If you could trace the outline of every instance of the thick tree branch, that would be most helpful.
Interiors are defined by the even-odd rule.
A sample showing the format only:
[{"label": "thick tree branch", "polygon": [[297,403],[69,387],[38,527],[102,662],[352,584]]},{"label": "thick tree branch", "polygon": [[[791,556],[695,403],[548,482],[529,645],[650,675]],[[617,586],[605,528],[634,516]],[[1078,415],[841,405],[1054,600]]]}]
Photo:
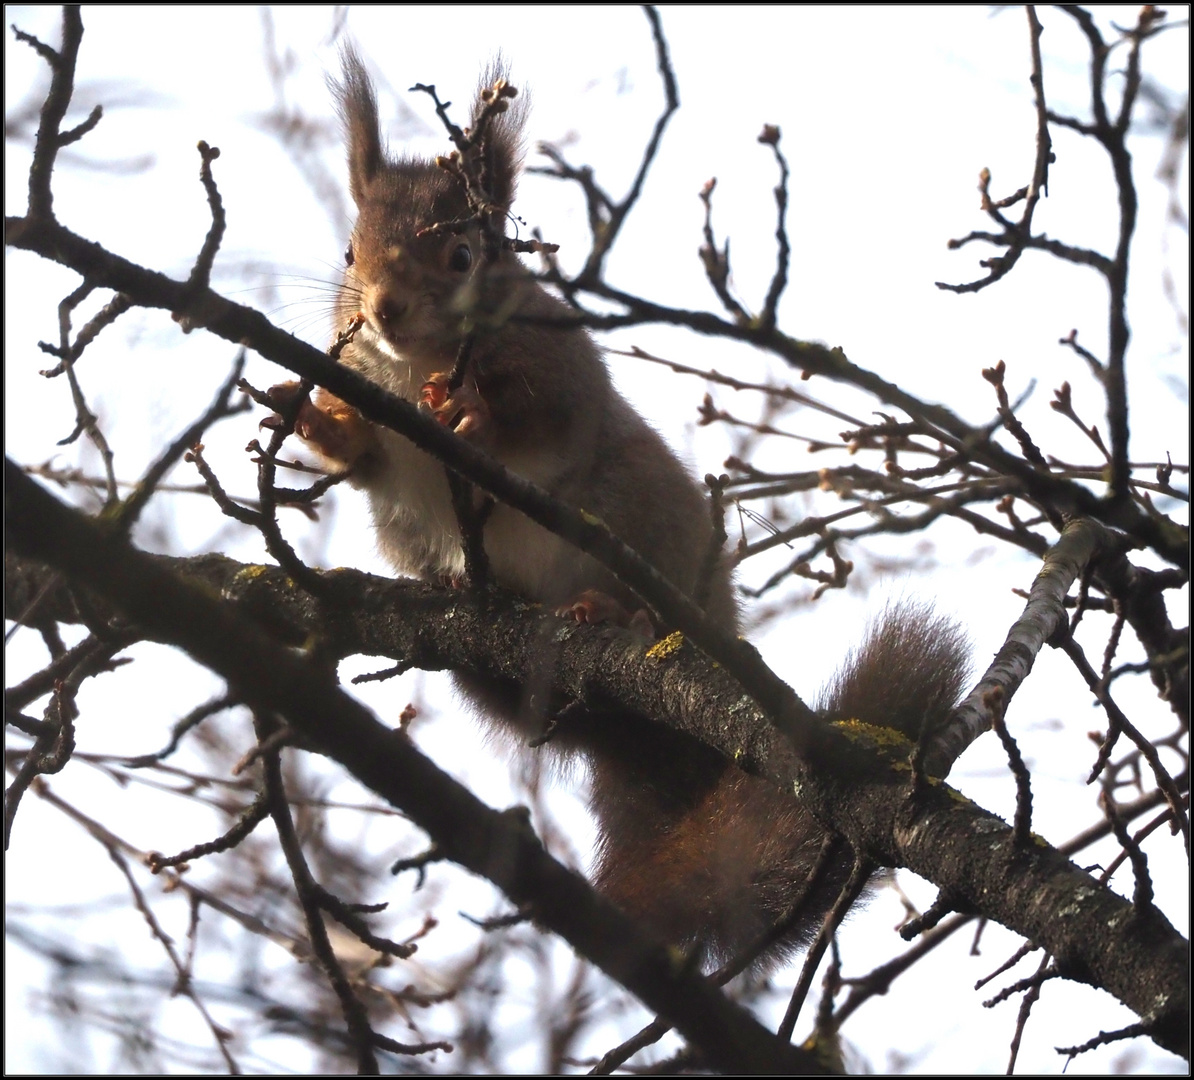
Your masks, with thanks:
[{"label": "thick tree branch", "polygon": [[331,682],[322,666],[307,664],[296,652],[280,646],[229,607],[187,583],[53,499],[6,459],[5,472],[6,539],[16,552],[48,562],[124,612],[152,639],[176,645],[228,680],[231,691],[250,706],[282,717],[370,788],[415,819],[450,858],[498,885],[516,905],[529,905],[536,918],[672,1022],[719,1067],[734,1073],[821,1072],[815,1057],[786,1044],[693,973],[676,964],[667,949],[652,941],[582,879],[548,856],[520,813],[501,813],[486,806]]},{"label": "thick tree branch", "polygon": [[[728,674],[685,647],[661,658],[628,635],[590,629],[562,630],[557,622],[551,635],[551,677],[559,698],[617,705],[685,731],[717,748],[742,767],[800,795],[819,818],[879,864],[908,866],[965,903],[1049,949],[1069,976],[1105,988],[1155,1026],[1154,1039],[1175,1053],[1188,1053],[1187,944],[1158,912],[1141,913],[1045,844],[1017,845],[1007,824],[970,803],[945,785],[930,785],[911,798],[906,769],[854,744],[836,772],[802,766],[784,740]],[[544,666],[544,620],[520,600],[496,601],[407,582],[392,582],[351,571],[330,572],[330,592],[346,602],[323,606],[289,586],[281,572],[208,555],[190,562],[207,588],[229,597],[284,641],[305,641],[313,631],[326,637],[336,655],[357,651],[519,681]],[[95,567],[75,565],[90,552],[61,551],[63,524],[28,518],[27,500],[39,507],[54,501],[19,473],[21,488],[9,483],[9,518],[14,548],[72,572],[94,582]],[[397,798],[389,762],[361,762],[371,754],[399,753],[360,719],[346,729],[337,718],[333,756],[375,791],[407,810],[438,840],[441,809],[424,813]],[[192,591],[161,601],[171,608],[147,620],[136,607],[158,601],[126,595],[133,586],[104,583],[96,590],[136,619],[153,637],[181,645],[235,683],[240,665],[209,655],[210,644],[188,641],[198,619],[189,612]],[[516,902],[534,901],[539,893],[493,869],[475,852],[444,847],[449,856],[499,882]],[[279,702],[270,705],[317,742],[328,747],[327,721]],[[161,576],[163,561],[124,549],[111,556],[150,566]],[[586,954],[580,943],[545,916],[538,916]],[[435,770],[420,757],[418,770]]]}]

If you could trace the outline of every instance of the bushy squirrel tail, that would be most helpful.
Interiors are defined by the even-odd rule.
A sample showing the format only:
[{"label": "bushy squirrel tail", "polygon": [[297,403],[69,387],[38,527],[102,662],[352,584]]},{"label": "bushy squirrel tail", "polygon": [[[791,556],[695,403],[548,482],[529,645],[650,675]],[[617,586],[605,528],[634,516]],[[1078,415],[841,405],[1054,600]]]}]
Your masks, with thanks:
[{"label": "bushy squirrel tail", "polygon": [[851,718],[875,725],[896,728],[915,742],[924,728],[939,725],[960,698],[970,671],[970,644],[961,628],[947,617],[936,613],[930,605],[906,600],[892,603],[867,629],[863,642],[854,649],[831,681],[822,690],[817,711],[828,720]]},{"label": "bushy squirrel tail", "polygon": [[[650,786],[655,802],[641,790],[633,800],[600,762],[595,773],[603,837],[597,883],[615,902],[653,927],[666,940],[701,948],[709,961],[722,962],[750,947],[795,911],[786,930],[757,957],[764,965],[808,944],[850,873],[854,858],[843,842],[835,858],[810,882],[828,833],[810,811],[770,783],[726,765],[694,790],[682,790],[681,776],[693,777],[698,770],[678,768],[686,759],[679,742],[669,751],[667,769],[657,769]],[[923,725],[940,723],[960,697],[968,674],[968,642],[958,626],[922,603],[896,602],[869,626],[863,640],[824,690],[819,711],[827,722],[849,718],[896,729],[916,740]]]}]

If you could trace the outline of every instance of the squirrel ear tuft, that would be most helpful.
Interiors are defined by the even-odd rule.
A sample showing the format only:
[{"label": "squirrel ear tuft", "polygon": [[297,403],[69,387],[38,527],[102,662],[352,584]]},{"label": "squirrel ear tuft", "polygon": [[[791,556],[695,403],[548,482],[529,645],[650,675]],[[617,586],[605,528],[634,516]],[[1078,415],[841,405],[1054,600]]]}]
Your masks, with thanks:
[{"label": "squirrel ear tuft", "polygon": [[[498,205],[507,211],[513,202],[518,174],[521,168],[525,151],[524,132],[529,110],[528,95],[520,89],[514,97],[504,97],[507,109],[490,120],[485,140],[486,172],[490,194]],[[499,52],[493,59],[482,74],[472,112],[472,123],[474,128],[496,85],[509,79],[507,64]]]},{"label": "squirrel ear tuft", "polygon": [[329,80],[338,102],[338,111],[344,130],[347,147],[351,195],[359,205],[369,186],[386,164],[386,155],[380,135],[377,100],[373,82],[354,46],[346,45],[341,51],[342,81],[338,83]]}]

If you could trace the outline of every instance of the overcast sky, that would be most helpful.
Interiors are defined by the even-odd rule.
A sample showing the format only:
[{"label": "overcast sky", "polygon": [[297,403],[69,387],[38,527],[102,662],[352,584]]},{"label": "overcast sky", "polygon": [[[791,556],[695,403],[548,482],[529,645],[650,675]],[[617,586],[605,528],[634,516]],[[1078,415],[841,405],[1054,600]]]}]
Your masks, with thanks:
[{"label": "overcast sky", "polygon": [[[1035,147],[1026,20],[1021,9],[695,6],[662,10],[681,98],[648,185],[608,270],[618,287],[682,306],[717,308],[699,265],[702,184],[716,176],[715,228],[731,242],[737,292],[757,310],[774,266],[774,161],[756,138],[764,123],[778,124],[792,172],[788,226],[794,257],[779,323],[790,335],[843,346],[853,361],[980,424],[994,413],[980,370],[1004,359],[1013,396],[1037,384],[1021,415],[1059,458],[1088,461],[1092,453],[1047,406],[1054,387],[1073,381],[1078,409],[1102,425],[1101,400],[1073,353],[1056,343],[1073,328],[1096,354],[1105,350],[1105,289],[1094,273],[1031,255],[996,289],[960,298],[933,285],[981,277],[979,246],[951,253],[945,241],[987,224],[978,208],[978,171],[990,168],[996,195],[1028,183]],[[61,159],[54,210],[66,225],[145,265],[184,277],[208,226],[194,143],[203,138],[223,151],[216,168],[229,225],[213,283],[317,345],[326,339],[326,283],[336,281],[351,218],[330,213],[261,122],[280,103],[264,57],[271,52],[286,68],[284,108],[329,120],[329,138],[316,149],[331,181],[345,182],[323,73],[337,69],[331,7],[279,8],[268,25],[257,9],[155,6],[85,8],[74,123],[98,100],[107,110],[98,128]],[[533,100],[529,142],[551,141],[616,194],[626,190],[662,100],[648,23],[636,7],[349,8],[346,27],[382,84],[382,110],[393,144],[427,156],[445,148],[429,99],[405,90],[415,82],[433,83],[464,112],[482,66],[499,49]],[[184,339],[165,312],[132,313],[90,351],[81,377],[130,480],[156,445],[191,421],[226,374],[232,351],[199,333]],[[1164,139],[1144,133],[1133,140],[1141,202],[1131,296],[1132,459],[1186,458],[1186,342],[1160,284],[1167,267],[1186,296],[1187,236],[1165,224],[1166,193],[1155,175]],[[47,363],[34,342],[56,339],[56,304],[78,281],[24,252],[6,253],[6,446],[19,461],[77,463],[80,451],[53,445],[71,430],[74,411],[62,387],[36,376]],[[921,1054],[918,1070],[1002,1069],[1015,1006],[994,1021],[974,997],[924,1033],[923,999],[912,990],[875,1006],[872,1065],[883,1070],[886,1045]],[[931,579],[883,586],[933,596],[971,630],[980,660],[997,647],[1037,566],[1009,551],[988,551],[960,530],[937,541],[960,549]],[[1114,191],[1105,159],[1064,131],[1036,228],[1076,244],[1109,250],[1114,244]],[[812,694],[880,601],[862,594],[835,599],[760,644],[771,662],[805,694]],[[720,469],[725,437],[694,425],[703,386],[615,356],[610,365],[626,394],[702,472]],[[1108,997],[1067,987],[1069,1005],[1029,1026],[1020,1069],[1059,1070],[1053,1046],[1131,1021]],[[576,267],[586,241],[583,204],[564,184],[528,176],[515,209]],[[1087,116],[1086,46],[1068,18],[1045,11],[1046,94],[1055,111]],[[752,379],[781,373],[776,366],[726,344],[643,328],[608,340]],[[10,949],[6,993],[9,1071],[44,1068],[41,1021],[29,1019],[26,987],[41,985],[45,972]],[[359,498],[338,498],[339,528],[305,550],[326,565],[355,565],[381,572]],[[1039,769],[1069,795],[1039,801],[1035,827],[1055,843],[1071,835],[1064,804],[1088,765],[1064,751]],[[22,848],[53,827],[26,806],[13,849],[8,897],[30,903],[68,887],[49,870],[37,883],[21,870]],[[45,85],[44,64],[7,35],[6,114],[10,117]],[[1149,42],[1144,65],[1160,85],[1184,92],[1189,59],[1185,30]],[[201,550],[220,529],[213,509],[173,507],[171,550]],[[254,484],[242,451],[251,420],[211,440],[213,461],[246,495]],[[1006,814],[1014,794],[985,758],[969,766],[976,799]],[[1041,657],[1040,694],[1016,699],[1026,726],[1055,718],[1063,706],[1045,690],[1057,661]],[[8,146],[5,212],[24,209],[28,148]],[[57,44],[55,8],[7,7],[7,21]],[[962,998],[999,952],[995,946],[943,999]],[[1119,1049],[1075,1061],[1070,1072],[1108,1069]],[[282,371],[254,360],[247,376],[259,386],[280,380]],[[225,549],[235,557],[259,558],[256,542],[234,537]],[[811,417],[802,432],[833,437],[840,423]],[[1101,10],[1101,24],[1134,22],[1134,8]],[[1133,1068],[1168,1069],[1174,1060],[1157,1054],[1130,1062]],[[851,408],[873,409],[859,396],[816,387]],[[463,768],[484,798],[492,770]],[[748,412],[728,390],[716,392],[719,405]],[[149,528],[138,540],[150,548],[166,542]],[[874,921],[890,939],[886,908]]]}]

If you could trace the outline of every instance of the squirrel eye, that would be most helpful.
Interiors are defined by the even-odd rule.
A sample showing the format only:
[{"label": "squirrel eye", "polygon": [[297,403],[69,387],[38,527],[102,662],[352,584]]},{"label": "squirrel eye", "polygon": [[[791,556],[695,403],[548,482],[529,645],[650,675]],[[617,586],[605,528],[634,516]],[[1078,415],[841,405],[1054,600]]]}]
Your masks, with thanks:
[{"label": "squirrel eye", "polygon": [[344,253],[344,257],[346,266],[351,267],[354,262],[354,252],[351,240],[346,247]]},{"label": "squirrel eye", "polygon": [[453,250],[449,259],[449,269],[454,272],[461,273],[466,271],[470,268],[472,261],[472,253],[468,243],[461,243]]}]

